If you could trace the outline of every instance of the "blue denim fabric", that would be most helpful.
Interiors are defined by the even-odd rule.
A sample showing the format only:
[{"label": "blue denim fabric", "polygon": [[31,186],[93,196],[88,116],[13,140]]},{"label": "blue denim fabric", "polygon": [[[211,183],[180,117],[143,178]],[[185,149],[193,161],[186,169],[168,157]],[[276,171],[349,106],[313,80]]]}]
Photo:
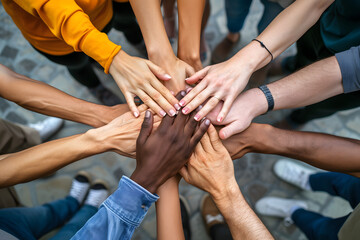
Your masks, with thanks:
[{"label": "blue denim fabric", "polygon": [[93,206],[87,205],[83,205],[80,209],[56,234],[56,235],[51,238],[51,240],[68,240],[72,238],[85,224],[98,210],[98,208]]},{"label": "blue denim fabric", "polygon": [[[309,180],[312,191],[322,191],[334,196],[339,196],[348,201],[354,209],[360,202],[360,179],[346,174],[331,172],[326,172],[322,173],[311,174]],[[339,231],[351,213],[343,217],[332,219],[334,218],[325,217],[317,213],[316,213],[302,209],[298,209],[291,216],[295,223],[305,234],[310,240],[317,239],[327,239],[329,240],[336,239]]]},{"label": "blue denim fabric", "polygon": [[[249,11],[252,1],[253,0],[225,0],[225,6],[227,21],[227,25],[229,32],[234,33],[239,32],[242,28]],[[264,11],[261,19],[258,24],[258,33],[261,33],[267,26],[283,9],[278,3],[271,2],[267,0],[260,0],[264,6]]]},{"label": "blue denim fabric", "polygon": [[72,216],[79,209],[79,204],[75,198],[69,196],[64,199],[59,200],[37,207],[27,208],[29,207],[9,208],[0,210],[0,229],[1,229],[20,239],[35,240],[52,230],[60,226]]},{"label": "blue denim fabric", "polygon": [[132,180],[125,176],[123,176],[120,181],[117,190],[109,197],[103,203],[98,211],[72,239],[91,239],[98,240],[130,239],[135,229],[139,226],[151,205],[159,198],[157,195],[152,194]]}]

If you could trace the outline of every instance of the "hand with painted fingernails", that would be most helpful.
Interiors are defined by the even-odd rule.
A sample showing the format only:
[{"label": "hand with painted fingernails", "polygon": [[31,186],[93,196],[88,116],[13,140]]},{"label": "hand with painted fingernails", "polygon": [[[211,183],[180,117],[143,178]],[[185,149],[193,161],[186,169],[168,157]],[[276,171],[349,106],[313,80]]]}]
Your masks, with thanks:
[{"label": "hand with painted fingernails", "polygon": [[207,119],[201,122],[194,121],[194,113],[189,115],[185,115],[180,112],[175,117],[165,116],[162,120],[156,131],[152,133],[153,125],[153,116],[151,112],[147,110],[137,142],[136,149],[136,158],[137,166],[131,177],[136,182],[151,192],[156,192],[157,188],[163,184],[168,178],[175,176],[178,172],[187,162],[196,146],[209,127],[210,121]]},{"label": "hand with painted fingernails", "polygon": [[262,114],[266,113],[268,104],[265,96],[260,89],[254,88],[240,94],[235,100],[226,117],[225,117],[220,124],[216,119],[223,106],[222,102],[217,105],[207,116],[208,120],[209,118],[213,124],[218,125],[226,125],[219,132],[220,139],[226,139],[230,137],[247,129],[251,123],[254,118]]},{"label": "hand with painted fingernails", "polygon": [[157,114],[162,117],[163,117],[167,114],[173,117],[179,109],[178,101],[164,85],[159,81],[167,81],[171,80],[171,76],[167,74],[159,67],[148,60],[130,56],[121,50],[114,58],[110,66],[109,71],[115,80],[125,97],[130,109],[136,118],[141,114],[135,104],[134,97],[137,96],[152,110]]},{"label": "hand with painted fingernails", "polygon": [[237,96],[244,90],[252,73],[251,70],[241,66],[234,57],[225,62],[206,67],[185,80],[187,84],[192,84],[199,83],[179,102],[179,106],[184,107],[182,110],[184,114],[190,113],[200,105],[206,102],[203,107],[194,118],[198,121],[204,117],[213,109],[217,106],[219,102],[224,102],[220,112],[219,113],[216,118],[216,122],[221,122],[224,120]]}]

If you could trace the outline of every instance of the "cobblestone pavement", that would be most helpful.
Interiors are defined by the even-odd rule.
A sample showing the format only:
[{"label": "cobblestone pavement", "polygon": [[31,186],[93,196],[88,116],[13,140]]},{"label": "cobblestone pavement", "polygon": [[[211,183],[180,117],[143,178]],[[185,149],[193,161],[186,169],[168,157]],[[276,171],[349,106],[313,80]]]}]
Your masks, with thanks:
[{"label": "cobblestone pavement", "polygon": [[[335,217],[342,216],[349,212],[351,208],[348,203],[338,198],[334,198],[322,193],[303,192],[277,179],[272,171],[272,165],[281,157],[272,155],[249,154],[241,159],[234,161],[237,181],[245,197],[252,207],[259,198],[266,196],[276,196],[303,199],[309,202],[310,208],[327,216]],[[89,101],[98,102],[87,90],[72,79],[64,67],[52,63],[36,52],[23,37],[0,4],[0,62],[17,72],[38,80],[43,81],[72,95]],[[52,176],[16,186],[22,202],[28,206],[34,206],[64,197],[67,193],[70,186],[71,180],[78,170],[86,170],[96,177],[107,180],[111,185],[112,189],[115,189],[118,181],[123,174],[129,176],[135,167],[135,161],[112,153],[104,153],[78,161],[58,171]],[[360,139],[360,109],[355,109],[338,113],[330,117],[317,120],[310,122],[304,126],[302,130],[322,132]],[[205,193],[181,181],[180,191],[190,203],[191,215],[192,240],[209,240],[204,227],[199,210],[200,198]],[[212,49],[220,41],[226,32],[226,24],[223,1],[217,0],[212,0],[212,14],[206,30],[206,38]],[[44,116],[25,110],[10,102],[0,99],[0,117],[15,122],[23,124],[35,122],[44,118]],[[285,227],[281,220],[269,217],[260,217],[276,239],[307,239],[296,227]],[[263,9],[261,3],[257,0],[254,1],[242,32],[242,39],[238,46],[238,50],[256,36],[256,26]],[[134,235],[133,239],[149,240],[156,238],[156,218],[153,206],[142,224]],[[66,121],[64,128],[54,136],[54,139],[61,138],[86,131],[90,127],[80,124]],[[137,55],[136,51],[127,43],[122,34],[112,30],[109,35],[113,41],[122,45],[124,49],[132,55]],[[271,123],[284,117],[287,111],[276,111],[256,119],[258,122]],[[109,78],[103,76],[107,85],[113,84]],[[46,239],[54,233],[50,233],[43,238]]]}]

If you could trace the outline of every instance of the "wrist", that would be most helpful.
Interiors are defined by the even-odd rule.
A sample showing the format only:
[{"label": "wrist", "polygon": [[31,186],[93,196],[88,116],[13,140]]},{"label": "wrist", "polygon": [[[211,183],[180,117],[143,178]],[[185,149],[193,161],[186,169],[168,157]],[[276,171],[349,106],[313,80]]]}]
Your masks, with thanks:
[{"label": "wrist", "polygon": [[231,196],[237,193],[239,189],[238,185],[235,179],[236,178],[232,176],[226,183],[222,183],[221,185],[216,188],[211,189],[209,192],[215,202],[219,201],[220,202],[224,201],[224,200],[229,198],[229,196]]},{"label": "wrist", "polygon": [[102,129],[100,128],[94,128],[96,129],[91,129],[86,132],[83,135],[82,133],[82,137],[84,140],[84,144],[86,144],[90,150],[91,149],[93,152],[93,154],[97,154],[105,152],[111,150],[109,145],[107,144],[107,140],[105,136],[102,134],[101,133],[99,129]]},{"label": "wrist", "polygon": [[266,98],[264,94],[260,89],[256,88],[253,88],[243,93],[243,96],[237,101],[242,101],[242,97],[248,100],[249,101],[248,108],[249,113],[248,113],[251,119],[251,120],[258,116],[263,114],[267,112],[268,106],[268,104]]},{"label": "wrist", "polygon": [[237,53],[232,59],[233,59],[238,62],[236,63],[246,66],[252,73],[269,63],[271,59],[271,57],[268,52],[259,45],[259,43],[252,41],[246,46]]},{"label": "wrist", "polygon": [[158,65],[166,64],[168,61],[172,62],[176,60],[176,57],[174,53],[170,44],[165,44],[165,46],[158,45],[152,46],[150,46],[147,50],[149,60]]},{"label": "wrist", "polygon": [[157,176],[151,175],[150,176],[149,171],[146,171],[136,168],[134,172],[132,174],[130,178],[131,179],[147,190],[152,193],[155,193],[159,187],[160,186],[159,179]]},{"label": "wrist", "polygon": [[241,199],[243,199],[243,196],[235,179],[235,177],[232,182],[226,185],[222,190],[222,191],[214,193],[210,193],[215,203],[219,209],[223,214],[223,216],[227,209],[232,209],[234,205],[233,203],[240,200]]}]

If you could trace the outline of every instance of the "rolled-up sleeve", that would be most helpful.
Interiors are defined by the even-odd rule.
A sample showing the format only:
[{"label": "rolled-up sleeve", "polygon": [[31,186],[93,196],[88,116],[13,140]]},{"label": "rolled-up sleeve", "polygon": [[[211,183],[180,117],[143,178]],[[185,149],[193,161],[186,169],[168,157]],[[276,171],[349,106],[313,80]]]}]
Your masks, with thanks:
[{"label": "rolled-up sleeve", "polygon": [[346,51],[345,51],[335,54],[337,60],[340,67],[341,72],[342,76],[342,82],[344,90],[344,93],[354,92],[355,91],[360,90],[360,46],[356,46],[358,47],[353,47]]}]

